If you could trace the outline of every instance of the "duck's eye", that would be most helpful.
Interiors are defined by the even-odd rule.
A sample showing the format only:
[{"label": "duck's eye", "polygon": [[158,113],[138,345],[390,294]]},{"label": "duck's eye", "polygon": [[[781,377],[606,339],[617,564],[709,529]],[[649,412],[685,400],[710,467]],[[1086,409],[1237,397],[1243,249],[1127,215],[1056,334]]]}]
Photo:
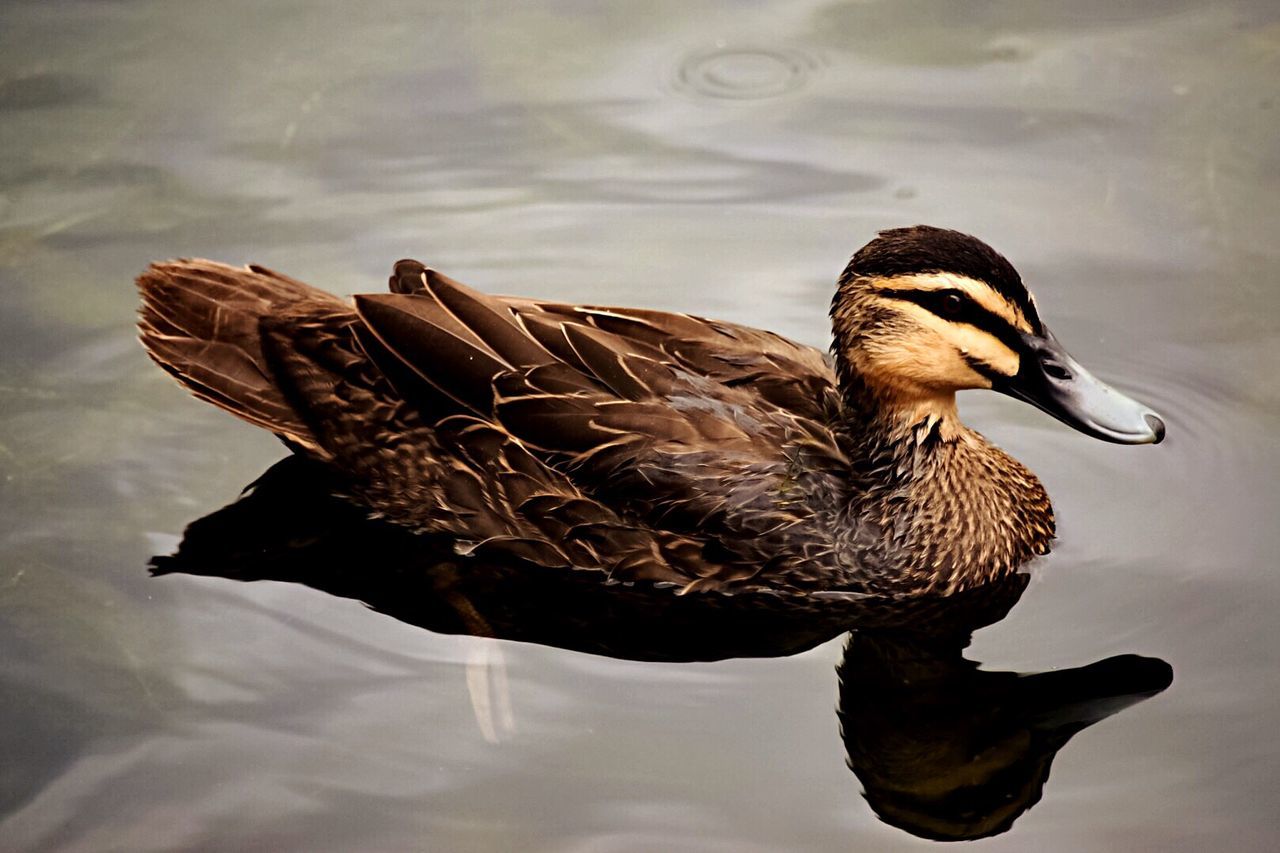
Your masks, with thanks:
[{"label": "duck's eye", "polygon": [[959,294],[953,293],[947,293],[941,301],[941,308],[944,315],[949,317],[953,317],[959,314],[963,306],[963,299]]}]

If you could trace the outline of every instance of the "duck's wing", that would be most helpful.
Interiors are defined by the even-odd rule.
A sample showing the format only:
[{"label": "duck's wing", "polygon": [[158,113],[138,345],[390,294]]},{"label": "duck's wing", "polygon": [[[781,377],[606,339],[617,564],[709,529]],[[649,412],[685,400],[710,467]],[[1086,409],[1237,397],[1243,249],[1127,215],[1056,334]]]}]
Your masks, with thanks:
[{"label": "duck's wing", "polygon": [[[139,323],[141,341],[154,359],[197,396],[282,436],[292,447],[329,465],[355,502],[418,533],[447,535],[457,551],[476,559],[517,560],[537,566],[601,571],[618,580],[646,580],[683,586],[700,575],[701,547],[691,540],[621,518],[612,508],[583,494],[566,474],[552,469],[508,432],[446,393],[404,380],[411,368],[387,354],[347,302],[261,267],[238,268],[200,259],[153,264],[138,280],[144,302]],[[466,376],[466,369],[450,370],[449,364],[481,368],[439,330],[417,329],[439,348],[430,351],[445,376]],[[445,388],[468,400],[471,389],[444,381]],[[479,386],[491,399],[487,375]],[[399,388],[413,389],[409,398]]]},{"label": "duck's wing", "polygon": [[[564,323],[597,331],[610,345],[660,362],[689,376],[698,377],[723,387],[747,389],[759,405],[818,420],[830,418],[835,386],[834,368],[827,354],[765,330],[684,314],[632,308],[574,305],[506,297],[500,300],[534,336],[555,348],[561,342],[554,330]],[[573,355],[559,346],[558,351],[572,361]]]},{"label": "duck's wing", "polygon": [[[478,413],[486,397],[492,410],[492,386],[486,379],[497,353],[479,348],[446,320],[423,327],[404,324],[407,320],[358,297],[361,312],[344,326],[349,335],[335,334],[332,318],[283,316],[263,320],[263,346],[281,388],[332,465],[340,472],[356,501],[388,519],[422,533],[449,535],[458,554],[478,560],[519,561],[542,567],[600,571],[618,582],[648,581],[685,587],[713,570],[703,556],[701,542],[621,514],[604,499],[593,496],[500,423]],[[421,312],[421,300],[407,306]]]},{"label": "duck's wing", "polygon": [[837,404],[831,367],[819,352],[763,331],[683,315],[628,309],[583,307],[483,295],[412,261],[399,264],[390,294],[356,296],[360,341],[402,396],[430,407],[444,402],[511,438],[548,467],[564,474],[581,494],[610,507],[626,520],[706,543],[707,586],[746,583],[758,572],[778,573],[780,560],[818,565],[829,555],[833,540],[820,529],[835,519],[817,517],[840,506],[848,464],[830,424]]},{"label": "duck's wing", "polygon": [[605,572],[611,579],[668,582],[687,588],[742,588],[763,571],[776,588],[780,574],[819,570],[832,545],[813,518],[817,507],[838,508],[847,468],[825,417],[834,395],[830,370],[820,354],[767,333],[680,315],[621,309],[587,308],[482,295],[410,261],[398,265],[391,294],[357,297],[354,309],[342,300],[260,267],[234,268],[206,260],[156,264],[138,280],[144,297],[141,340],[155,359],[194,393],[285,438],[291,446],[333,466],[358,502],[416,531],[450,535],[463,553]]},{"label": "duck's wing", "polygon": [[[492,377],[543,368],[569,367],[589,382],[575,376],[563,393],[593,391],[633,401],[681,397],[696,389],[714,398],[780,415],[829,422],[837,402],[834,368],[827,354],[768,331],[684,314],[631,308],[585,306],[482,294],[415,261],[399,261],[391,280],[391,294],[356,296],[357,310],[374,337],[397,358],[393,371],[408,367],[430,386],[478,415],[490,415],[494,397],[483,384],[463,381],[480,376]],[[451,364],[464,368],[461,372],[433,370],[432,365]]]}]

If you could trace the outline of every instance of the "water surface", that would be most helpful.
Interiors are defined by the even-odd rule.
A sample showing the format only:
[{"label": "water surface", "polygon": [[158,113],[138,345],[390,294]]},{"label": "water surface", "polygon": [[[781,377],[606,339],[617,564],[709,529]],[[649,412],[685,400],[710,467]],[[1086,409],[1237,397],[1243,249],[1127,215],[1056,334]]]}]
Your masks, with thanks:
[{"label": "water surface", "polygon": [[299,584],[146,574],[149,557],[172,550],[187,523],[220,507],[283,453],[274,439],[182,394],[134,342],[132,278],[150,259],[193,255],[268,265],[341,293],[381,289],[394,259],[412,255],[485,290],[676,309],[759,325],[825,347],[831,283],[850,252],[883,227],[925,222],[973,232],[1008,254],[1038,296],[1042,313],[1079,360],[1166,415],[1170,438],[1156,449],[1098,444],[1017,403],[977,393],[961,401],[967,419],[1036,470],[1055,498],[1062,540],[1007,619],[978,633],[967,654],[993,671],[1051,671],[1132,653],[1172,665],[1171,688],[1077,735],[1056,757],[1041,802],[980,850],[1267,850],[1276,847],[1280,709],[1276,428],[1280,428],[1280,146],[1280,15],[1267,0],[1050,4],[1021,2],[581,3],[188,3],[40,1],[0,8],[0,824],[1,847],[19,850],[909,850],[931,845],[880,822],[864,801],[838,731],[840,638],[790,657],[697,663],[631,662],[533,644],[433,633]]}]

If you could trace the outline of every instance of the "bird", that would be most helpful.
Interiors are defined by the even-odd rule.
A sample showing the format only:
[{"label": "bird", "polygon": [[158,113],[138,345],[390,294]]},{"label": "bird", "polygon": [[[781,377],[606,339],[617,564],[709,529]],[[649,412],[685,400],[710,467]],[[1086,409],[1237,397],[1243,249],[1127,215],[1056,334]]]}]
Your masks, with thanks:
[{"label": "bird", "polygon": [[1156,412],[1100,382],[1071,357],[1041,320],[1035,301],[1010,262],[981,240],[955,230],[919,225],[883,230],[854,254],[836,281],[829,352],[740,324],[648,309],[584,305],[481,293],[413,259],[395,263],[388,291],[342,298],[266,268],[188,259],[154,263],[138,277],[140,340],[150,357],[196,396],[278,436],[289,449],[333,473],[336,494],[374,517],[446,544],[462,569],[496,561],[538,572],[593,572],[603,582],[706,597],[761,593],[790,600],[950,595],[1007,577],[1053,546],[1054,510],[1042,484],[1029,469],[960,421],[954,396],[962,389],[991,389],[1028,402],[1087,435],[1121,444],[1159,443],[1166,427]]}]

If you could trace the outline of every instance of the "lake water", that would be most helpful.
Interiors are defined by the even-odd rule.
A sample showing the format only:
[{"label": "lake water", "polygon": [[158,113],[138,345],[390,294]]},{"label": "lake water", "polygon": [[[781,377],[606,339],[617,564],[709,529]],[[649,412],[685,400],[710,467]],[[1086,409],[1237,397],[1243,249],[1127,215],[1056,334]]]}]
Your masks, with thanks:
[{"label": "lake water", "polygon": [[298,582],[148,574],[149,558],[174,551],[185,525],[222,507],[285,452],[272,437],[190,398],[149,362],[134,339],[134,276],[152,259],[192,255],[267,265],[340,293],[383,289],[393,261],[411,255],[484,290],[674,309],[758,325],[825,347],[831,284],[850,253],[883,227],[925,222],[975,233],[1008,255],[1038,296],[1042,313],[1075,357],[1165,415],[1170,438],[1154,449],[1096,443],[1011,400],[975,393],[961,400],[966,419],[1037,471],[1056,500],[1061,540],[1006,619],[977,633],[965,655],[991,673],[972,693],[1007,711],[1022,701],[1003,672],[1054,672],[1122,693],[1052,758],[1052,771],[1008,830],[975,844],[980,851],[1274,850],[1280,841],[1280,575],[1276,574],[1280,407],[1280,10],[1273,1],[703,3],[29,2],[0,8],[0,850],[891,851],[930,847],[877,797],[867,756],[910,720],[924,745],[954,718],[947,689],[927,701],[880,702],[875,672],[900,652],[839,636],[788,656],[685,663],[625,660],[541,644],[432,632]]}]

